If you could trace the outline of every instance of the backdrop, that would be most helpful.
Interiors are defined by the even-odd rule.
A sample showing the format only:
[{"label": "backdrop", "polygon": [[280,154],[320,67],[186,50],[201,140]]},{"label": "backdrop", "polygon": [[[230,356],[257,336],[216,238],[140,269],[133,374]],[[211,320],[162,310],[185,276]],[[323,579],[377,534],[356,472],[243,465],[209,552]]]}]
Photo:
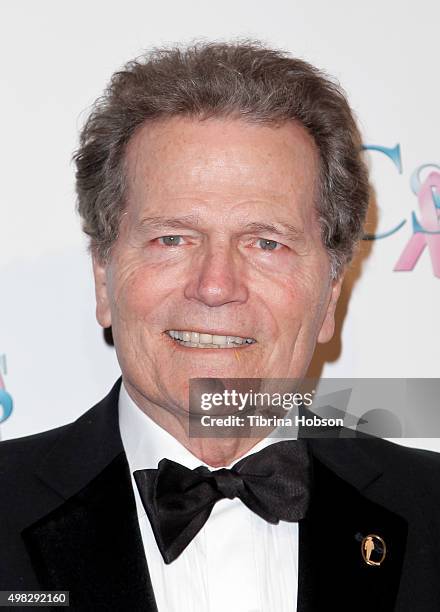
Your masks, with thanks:
[{"label": "backdrop", "polygon": [[[354,264],[338,312],[337,337],[317,354],[312,369],[324,364],[324,377],[440,377],[440,349],[438,321],[440,298],[440,235],[423,233],[439,229],[440,189],[438,43],[439,4],[436,0],[355,2],[230,0],[148,2],[135,0],[73,3],[31,0],[4,4],[1,10],[2,32],[0,47],[2,95],[0,99],[1,140],[0,381],[0,438],[6,439],[41,431],[74,420],[107,392],[120,373],[113,348],[107,345],[94,317],[94,297],[90,264],[74,207],[73,167],[70,161],[85,114],[116,68],[153,45],[195,39],[259,38],[309,61],[335,76],[343,85],[360,122],[375,190],[368,227],[378,238],[364,242],[358,259]],[[407,444],[440,450],[440,439],[402,440]]]}]

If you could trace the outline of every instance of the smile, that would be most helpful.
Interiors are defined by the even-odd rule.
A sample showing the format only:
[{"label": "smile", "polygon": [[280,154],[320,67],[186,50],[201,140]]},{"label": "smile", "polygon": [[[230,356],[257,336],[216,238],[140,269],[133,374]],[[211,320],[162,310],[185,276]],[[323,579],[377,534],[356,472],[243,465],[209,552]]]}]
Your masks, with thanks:
[{"label": "smile", "polygon": [[256,343],[256,339],[229,335],[221,335],[198,332],[194,331],[174,330],[170,330],[165,333],[180,345],[191,348],[204,348],[226,349],[235,348]]}]

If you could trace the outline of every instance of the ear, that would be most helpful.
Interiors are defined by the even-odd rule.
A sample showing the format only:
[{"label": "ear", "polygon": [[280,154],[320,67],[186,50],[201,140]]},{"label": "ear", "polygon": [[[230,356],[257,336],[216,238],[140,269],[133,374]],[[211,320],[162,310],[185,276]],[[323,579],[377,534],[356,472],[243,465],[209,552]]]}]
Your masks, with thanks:
[{"label": "ear", "polygon": [[338,300],[340,295],[344,277],[342,272],[341,275],[336,279],[332,281],[332,286],[324,318],[317,340],[318,343],[325,343],[331,340],[333,336],[335,328],[335,312]]},{"label": "ear", "polygon": [[93,265],[93,269],[95,285],[96,307],[96,317],[99,324],[104,328],[109,328],[111,325],[111,311],[108,293],[107,278],[107,265],[102,263],[94,254],[92,259]]}]

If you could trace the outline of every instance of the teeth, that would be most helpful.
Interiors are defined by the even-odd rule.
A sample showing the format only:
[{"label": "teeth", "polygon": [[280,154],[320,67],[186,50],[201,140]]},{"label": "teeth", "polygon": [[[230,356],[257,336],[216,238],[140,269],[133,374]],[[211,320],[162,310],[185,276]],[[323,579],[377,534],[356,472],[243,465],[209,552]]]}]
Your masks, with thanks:
[{"label": "teeth", "polygon": [[212,343],[218,345],[225,345],[227,337],[225,336],[213,335],[212,338]]},{"label": "teeth", "polygon": [[253,338],[244,338],[236,336],[225,336],[214,334],[209,334],[177,330],[171,330],[167,332],[169,336],[183,345],[194,348],[231,348],[245,344],[252,344],[256,342]]},{"label": "teeth", "polygon": [[199,342],[201,344],[211,344],[212,342],[212,335],[210,334],[205,334],[201,333],[200,335]]}]

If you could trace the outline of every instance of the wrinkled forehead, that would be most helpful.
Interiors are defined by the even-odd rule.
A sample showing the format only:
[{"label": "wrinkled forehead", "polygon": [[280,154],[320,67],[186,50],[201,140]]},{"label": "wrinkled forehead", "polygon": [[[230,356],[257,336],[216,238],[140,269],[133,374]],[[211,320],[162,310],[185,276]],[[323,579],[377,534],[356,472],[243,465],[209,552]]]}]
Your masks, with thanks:
[{"label": "wrinkled forehead", "polygon": [[127,147],[125,161],[127,207],[132,213],[141,214],[147,207],[158,208],[169,213],[173,207],[186,208],[198,202],[209,202],[214,206],[226,207],[255,202],[265,203],[289,214],[294,211],[302,216],[306,216],[316,200],[319,166],[319,157],[317,148],[312,138],[301,125],[292,121],[275,126],[250,123],[237,119],[214,119],[200,120],[184,117],[176,117],[143,125],[133,137]]}]

